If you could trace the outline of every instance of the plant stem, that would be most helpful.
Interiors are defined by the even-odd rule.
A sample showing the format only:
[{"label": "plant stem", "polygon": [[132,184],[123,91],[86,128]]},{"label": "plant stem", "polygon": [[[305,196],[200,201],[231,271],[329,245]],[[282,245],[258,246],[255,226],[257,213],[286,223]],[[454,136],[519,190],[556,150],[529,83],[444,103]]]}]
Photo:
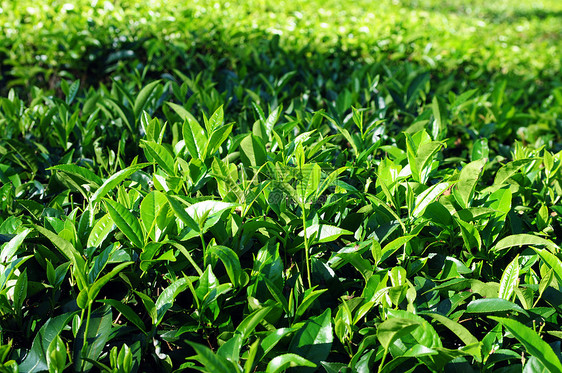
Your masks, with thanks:
[{"label": "plant stem", "polygon": [[206,260],[207,262],[206,253],[206,246],[205,241],[202,233],[199,234],[201,240],[203,253],[204,265],[205,269],[207,266]]},{"label": "plant stem", "polygon": [[384,354],[381,360],[381,362],[379,366],[377,371],[380,373],[384,365],[385,360],[388,353],[388,352],[385,348]]},{"label": "plant stem", "polygon": [[[82,353],[87,344],[87,338],[89,327],[91,316],[92,305],[92,301],[89,301],[88,303],[87,316],[86,323],[84,331],[83,340],[83,344],[81,352],[81,356],[83,357]],[[81,369],[83,369],[83,366],[85,362],[86,361],[82,360],[82,365]]]},{"label": "plant stem", "polygon": [[311,271],[310,267],[309,248],[309,244],[307,232],[306,215],[304,200],[301,205],[302,213],[302,217],[304,233],[305,256],[306,267],[307,271],[307,276],[308,288],[312,288],[311,281]]}]

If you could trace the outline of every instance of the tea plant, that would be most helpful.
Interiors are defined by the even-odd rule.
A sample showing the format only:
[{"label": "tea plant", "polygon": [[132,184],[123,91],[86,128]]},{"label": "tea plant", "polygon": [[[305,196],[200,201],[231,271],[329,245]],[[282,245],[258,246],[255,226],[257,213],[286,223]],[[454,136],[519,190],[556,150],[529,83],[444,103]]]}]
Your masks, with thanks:
[{"label": "tea plant", "polygon": [[562,315],[561,172],[560,4],[554,1],[509,3],[412,1],[371,3],[249,1],[243,4],[200,2],[100,2],[0,1],[3,37],[1,42],[0,134],[0,367],[7,372],[101,371],[106,372],[162,371],[279,372],[287,370],[336,372],[453,371],[562,371],[559,319]]}]

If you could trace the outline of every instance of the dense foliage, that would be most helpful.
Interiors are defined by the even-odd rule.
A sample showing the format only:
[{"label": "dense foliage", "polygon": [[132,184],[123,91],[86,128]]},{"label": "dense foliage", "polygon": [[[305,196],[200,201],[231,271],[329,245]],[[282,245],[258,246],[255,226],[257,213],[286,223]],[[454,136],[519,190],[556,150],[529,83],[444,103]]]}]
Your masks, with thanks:
[{"label": "dense foliage", "polygon": [[250,0],[245,2],[175,1],[0,0],[0,199],[0,372],[140,371],[279,372],[285,370],[339,372],[452,371],[561,372],[562,262],[561,244],[562,116],[562,3],[555,0],[509,2],[416,0],[390,1],[296,1]]}]

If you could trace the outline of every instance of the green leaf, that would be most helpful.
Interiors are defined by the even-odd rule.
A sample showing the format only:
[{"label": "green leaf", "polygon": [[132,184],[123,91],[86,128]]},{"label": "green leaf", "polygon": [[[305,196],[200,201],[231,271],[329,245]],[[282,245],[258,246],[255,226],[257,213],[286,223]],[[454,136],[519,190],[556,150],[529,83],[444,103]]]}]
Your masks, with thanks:
[{"label": "green leaf", "polygon": [[223,126],[224,122],[224,112],[223,105],[220,105],[211,116],[207,122],[206,120],[206,127],[207,133],[211,133],[220,127]]},{"label": "green leaf", "polygon": [[135,118],[139,118],[142,111],[145,107],[148,100],[151,94],[160,82],[160,80],[157,80],[151,83],[150,83],[143,88],[139,93],[136,99],[135,98],[134,106],[133,110]]},{"label": "green leaf", "polygon": [[482,139],[475,140],[473,143],[471,154],[471,160],[474,161],[481,160],[485,160],[489,158],[489,152],[488,139],[486,138],[480,138]]},{"label": "green leaf", "polygon": [[140,205],[140,212],[141,222],[148,237],[155,241],[158,241],[160,234],[157,218],[160,212],[167,202],[167,198],[163,193],[156,191],[152,191],[144,197]]},{"label": "green leaf", "polygon": [[133,291],[139,296],[148,313],[151,318],[153,325],[157,325],[157,311],[156,306],[150,297],[147,295],[137,291]]},{"label": "green leaf", "polygon": [[164,315],[168,309],[172,307],[174,301],[178,294],[187,288],[189,279],[185,278],[180,278],[171,283],[160,295],[157,300],[155,304],[156,308],[158,324],[162,321]]},{"label": "green leaf", "polygon": [[442,347],[442,343],[440,337],[430,323],[423,318],[411,312],[403,310],[393,309],[388,309],[388,318],[399,318],[411,320],[415,322],[420,326],[409,333],[417,343],[430,348],[438,348]]},{"label": "green leaf", "polygon": [[66,92],[66,97],[65,102],[69,105],[73,102],[79,90],[80,82],[79,80],[75,80],[70,86],[68,89],[68,92]]},{"label": "green leaf", "polygon": [[498,170],[495,177],[493,184],[498,186],[506,182],[510,178],[516,174],[522,167],[536,160],[529,158],[527,159],[521,159],[514,161],[508,163]]},{"label": "green leaf", "polygon": [[75,269],[73,272],[77,277],[79,284],[80,290],[86,287],[87,282],[84,274],[86,270],[86,264],[84,260],[78,251],[74,247],[70,242],[60,237],[54,233],[44,228],[39,226],[34,226],[38,231],[52,242],[66,258],[70,260]]},{"label": "green leaf", "polygon": [[519,256],[518,254],[506,268],[503,273],[500,282],[499,293],[499,297],[509,301],[518,284],[519,276]]},{"label": "green leaf", "polygon": [[240,154],[242,161],[245,167],[260,167],[267,161],[266,150],[264,145],[260,138],[252,134],[249,134],[241,141],[240,146],[241,153]]},{"label": "green leaf", "polygon": [[[111,334],[112,330],[112,314],[110,306],[103,306],[92,313],[89,322],[88,329],[86,332],[86,320],[82,320],[80,328],[74,342],[74,365],[76,371],[87,372],[92,369],[93,365],[82,358],[86,358],[97,361]],[[82,351],[85,339],[87,343],[85,351]]]},{"label": "green leaf", "polygon": [[116,275],[121,272],[124,268],[134,263],[132,262],[125,262],[119,264],[115,267],[108,273],[102,277],[96,280],[90,287],[88,291],[88,298],[90,302],[94,300],[97,296],[103,286],[108,282]]},{"label": "green leaf", "polygon": [[314,368],[318,365],[296,354],[290,353],[277,356],[271,360],[268,364],[266,369],[266,373],[272,373],[283,372],[287,369],[293,367],[307,367]]},{"label": "green leaf", "polygon": [[2,248],[0,252],[0,263],[9,263],[17,252],[24,240],[27,236],[32,230],[27,228],[21,232],[2,245]]},{"label": "green leaf", "polygon": [[416,197],[414,207],[412,214],[413,217],[418,217],[422,215],[428,205],[436,201],[439,196],[449,188],[450,184],[446,182],[442,182],[434,185],[426,189],[426,190]]},{"label": "green leaf", "polygon": [[119,203],[108,199],[105,199],[107,211],[115,224],[136,247],[141,249],[144,245],[144,239],[142,229],[137,218],[126,208]]},{"label": "green leaf", "polygon": [[[438,96],[434,96],[432,102],[431,106],[435,122],[435,130],[433,131],[434,139],[439,140],[444,139],[447,134],[447,109],[446,105]],[[410,86],[407,90],[410,91]]]},{"label": "green leaf", "polygon": [[401,247],[412,239],[416,235],[409,235],[405,236],[399,237],[387,244],[385,246],[381,251],[381,257],[378,263],[382,262],[388,258],[396,251],[401,248]]},{"label": "green leaf", "polygon": [[188,120],[191,122],[197,122],[196,118],[183,107],[174,103],[170,102],[166,102],[166,104],[170,107],[179,115],[183,122],[184,121]]},{"label": "green leaf", "polygon": [[265,317],[269,314],[273,307],[264,307],[256,310],[249,315],[240,323],[236,329],[235,333],[240,334],[243,342],[250,336],[254,333],[256,328]]},{"label": "green leaf", "polygon": [[103,180],[94,173],[88,169],[83,167],[72,164],[62,164],[60,165],[56,165],[49,168],[46,170],[53,170],[66,173],[77,177],[81,179],[86,183],[90,185],[94,185],[97,189],[103,184]]},{"label": "green leaf", "polygon": [[485,298],[471,301],[467,306],[466,312],[471,313],[488,313],[503,312],[514,311],[522,313],[529,317],[529,314],[522,308],[516,304],[507,300],[500,298]]},{"label": "green leaf", "polygon": [[331,319],[331,309],[327,308],[320,316],[309,318],[297,332],[293,338],[289,347],[289,351],[297,354],[317,364],[327,358],[330,352],[333,339],[333,331]]},{"label": "green leaf", "polygon": [[225,246],[215,245],[207,249],[207,255],[212,257],[215,256],[221,260],[234,287],[240,286],[242,275],[242,270],[239,258],[237,254],[231,249]]},{"label": "green leaf", "polygon": [[463,167],[458,182],[453,190],[453,194],[456,200],[462,208],[466,208],[470,207],[477,183],[484,166],[484,160],[478,160],[470,163]]},{"label": "green leaf", "polygon": [[547,265],[547,266],[551,268],[556,279],[560,286],[562,283],[562,261],[557,257],[551,253],[547,251],[534,248],[534,250],[538,253],[541,258]]},{"label": "green leaf", "polygon": [[499,317],[494,317],[490,316],[490,318],[498,322],[502,325],[525,347],[529,354],[535,357],[551,372],[562,372],[562,364],[556,354],[548,344],[534,331],[516,320]]},{"label": "green leaf", "polygon": [[143,168],[150,165],[146,163],[142,163],[129,167],[118,172],[114,174],[104,182],[100,188],[90,197],[90,203],[94,203],[98,201],[108,193],[116,186],[134,173]]},{"label": "green leaf", "polygon": [[385,350],[388,350],[391,344],[396,340],[404,336],[409,334],[420,326],[417,321],[403,318],[397,318],[393,317],[386,320],[382,323],[378,325],[377,330],[377,337],[379,341]]},{"label": "green leaf", "polygon": [[103,299],[98,301],[99,302],[110,305],[123,315],[128,320],[136,326],[142,331],[146,334],[146,331],[144,323],[138,315],[126,304],[114,299]]},{"label": "green leaf", "polygon": [[284,105],[280,105],[275,108],[275,109],[271,111],[267,119],[265,120],[264,125],[266,132],[267,137],[271,140],[272,132],[275,124],[278,120],[281,114]]},{"label": "green leaf", "polygon": [[431,312],[427,312],[422,314],[427,315],[433,318],[442,324],[454,333],[466,345],[474,344],[479,342],[475,336],[470,333],[470,331],[460,324],[452,320],[447,317],[440,314]]},{"label": "green leaf", "polygon": [[455,219],[461,230],[461,234],[465,245],[466,250],[476,249],[479,250],[482,245],[482,241],[481,236],[477,228],[472,224],[466,222],[459,218]]},{"label": "green leaf", "polygon": [[261,343],[261,347],[263,350],[263,356],[267,355],[284,337],[292,333],[296,329],[293,327],[291,328],[282,328],[271,331],[263,340]]},{"label": "green leaf", "polygon": [[98,220],[92,229],[88,237],[87,247],[93,247],[98,248],[107,237],[114,229],[114,223],[109,214],[105,214],[103,217]]},{"label": "green leaf", "polygon": [[[307,227],[306,232],[307,238],[314,237],[314,243],[322,243],[334,241],[343,235],[351,235],[354,233],[352,232],[335,226],[323,224],[314,224]],[[304,230],[299,233],[300,238],[304,236]]]},{"label": "green leaf", "polygon": [[431,141],[425,130],[412,136],[405,132],[407,149],[407,156],[414,180],[422,184],[425,184],[431,170],[433,160],[435,155],[441,148],[443,144],[437,141]]},{"label": "green leaf", "polygon": [[212,350],[205,346],[192,342],[187,342],[195,351],[197,355],[197,361],[201,363],[205,368],[204,372],[210,372],[239,373],[238,369],[236,369],[234,365],[225,358],[221,356],[215,354]]},{"label": "green leaf", "polygon": [[173,176],[176,174],[174,170],[174,166],[175,162],[174,158],[167,148],[162,145],[152,141],[141,140],[141,145],[145,150],[147,154],[147,159],[149,154],[156,162],[169,176]]},{"label": "green leaf", "polygon": [[297,320],[301,318],[318,297],[327,291],[327,289],[317,290],[308,289],[305,293],[302,302],[299,304],[295,313],[295,319]]},{"label": "green leaf", "polygon": [[183,203],[179,201],[177,196],[165,195],[166,198],[175,215],[187,226],[198,233],[201,229],[199,225],[185,209]]},{"label": "green leaf", "polygon": [[27,268],[19,274],[14,287],[13,298],[13,308],[16,312],[16,314],[21,315],[22,311],[23,303],[27,297],[28,285],[28,281]]},{"label": "green leaf", "polygon": [[48,319],[38,332],[33,341],[31,348],[19,367],[19,372],[27,372],[31,373],[48,371],[47,358],[47,354],[48,348],[51,343],[61,332],[68,323],[75,313],[65,313],[65,314]]},{"label": "green leaf", "polygon": [[206,155],[210,156],[214,155],[219,149],[222,144],[227,140],[233,128],[233,124],[229,124],[231,125],[226,125],[217,129],[213,131],[210,137],[206,146]]},{"label": "green leaf", "polygon": [[219,214],[226,210],[233,208],[237,206],[237,204],[220,201],[209,200],[205,201],[198,202],[189,206],[185,211],[191,216],[193,220],[197,222],[200,227],[203,227],[205,220],[210,217],[214,215]]},{"label": "green leaf", "polygon": [[60,336],[57,336],[51,343],[48,348],[47,353],[47,364],[49,368],[49,373],[58,373],[63,371],[66,365],[67,352],[66,347]]},{"label": "green leaf", "polygon": [[208,142],[207,137],[204,130],[196,120],[192,120],[188,117],[185,121],[182,128],[183,139],[184,139],[187,149],[191,157],[199,159],[203,161],[205,160],[205,156],[204,152]]},{"label": "green leaf", "polygon": [[538,245],[545,246],[554,251],[559,250],[559,246],[550,241],[537,236],[535,236],[528,234],[518,234],[509,236],[508,236],[499,241],[492,249],[492,251],[498,251],[509,248],[517,246],[530,245]]}]

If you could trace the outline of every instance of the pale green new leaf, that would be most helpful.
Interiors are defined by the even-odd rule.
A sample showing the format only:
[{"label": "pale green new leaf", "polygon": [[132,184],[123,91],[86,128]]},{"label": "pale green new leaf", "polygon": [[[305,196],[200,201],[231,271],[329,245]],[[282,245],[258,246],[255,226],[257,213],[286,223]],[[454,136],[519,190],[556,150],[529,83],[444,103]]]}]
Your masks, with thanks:
[{"label": "pale green new leaf", "polygon": [[317,365],[310,361],[296,354],[290,353],[280,355],[273,358],[268,364],[266,369],[266,373],[274,373],[283,372],[287,369],[297,367],[306,367],[315,368]]},{"label": "pale green new leaf", "polygon": [[470,163],[463,167],[458,182],[455,186],[453,193],[454,197],[462,208],[466,208],[470,207],[470,203],[472,200],[478,180],[484,166],[485,160],[478,160]]},{"label": "pale green new leaf", "polygon": [[141,145],[145,150],[156,162],[170,177],[175,175],[174,167],[175,161],[173,156],[166,147],[153,141],[141,140]]},{"label": "pale green new leaf", "polygon": [[517,246],[530,245],[536,245],[545,246],[554,251],[558,250],[560,248],[556,244],[551,241],[544,239],[540,237],[527,234],[518,234],[514,235],[508,236],[499,241],[492,249],[492,251],[498,251],[509,248]]},{"label": "pale green new leaf", "polygon": [[94,203],[98,201],[108,193],[116,186],[134,173],[151,164],[144,163],[143,163],[128,167],[114,174],[105,181],[102,185],[90,198],[90,202]]},{"label": "pale green new leaf", "polygon": [[510,299],[517,286],[519,277],[519,269],[520,271],[519,262],[519,256],[517,255],[506,268],[503,273],[500,282],[499,293],[499,297],[507,300],[511,300]]},{"label": "pale green new leaf", "polygon": [[[335,226],[323,224],[314,224],[306,228],[306,234],[308,238],[314,237],[314,243],[322,243],[334,241],[338,238],[343,235],[351,235],[354,233],[352,232]],[[299,237],[304,237],[304,230],[299,233]]]},{"label": "pale green new leaf", "polygon": [[109,214],[106,214],[98,220],[95,224],[90,233],[88,237],[87,243],[87,247],[99,247],[111,232],[114,228],[114,223]]}]

